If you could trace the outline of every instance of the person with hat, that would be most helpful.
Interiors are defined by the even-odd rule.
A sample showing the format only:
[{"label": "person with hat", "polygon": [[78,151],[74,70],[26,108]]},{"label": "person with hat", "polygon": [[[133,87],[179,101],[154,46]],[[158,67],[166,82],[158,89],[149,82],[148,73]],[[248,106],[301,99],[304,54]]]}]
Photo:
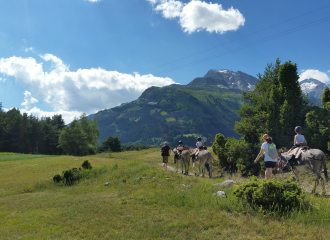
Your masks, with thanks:
[{"label": "person with hat", "polygon": [[170,155],[170,150],[171,150],[169,146],[168,145],[167,141],[166,140],[163,146],[162,145],[160,152],[161,150],[161,155],[163,159],[163,170],[166,171],[167,171],[168,158]]}]

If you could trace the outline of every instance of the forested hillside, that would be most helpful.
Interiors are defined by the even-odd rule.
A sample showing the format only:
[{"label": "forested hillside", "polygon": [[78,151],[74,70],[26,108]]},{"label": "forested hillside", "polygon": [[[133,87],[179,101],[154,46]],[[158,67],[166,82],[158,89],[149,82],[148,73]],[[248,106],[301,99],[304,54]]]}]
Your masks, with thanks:
[{"label": "forested hillside", "polygon": [[234,130],[234,122],[240,120],[236,112],[243,104],[243,100],[239,89],[232,90],[205,86],[185,86],[175,85],[161,88],[157,87],[152,87],[148,89],[135,101],[110,109],[98,112],[94,115],[98,120],[98,124],[100,131],[100,141],[105,140],[109,135],[118,136],[122,143],[129,144],[159,145],[165,140],[174,145],[181,139],[186,145],[193,146],[197,136],[204,136],[211,143],[216,133],[221,132],[228,137],[240,137]]}]

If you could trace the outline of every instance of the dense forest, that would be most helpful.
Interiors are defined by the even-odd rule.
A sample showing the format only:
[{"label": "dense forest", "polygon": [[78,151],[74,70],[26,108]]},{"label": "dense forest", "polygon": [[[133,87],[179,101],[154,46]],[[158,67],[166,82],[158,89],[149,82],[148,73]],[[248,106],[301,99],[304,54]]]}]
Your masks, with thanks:
[{"label": "dense forest", "polygon": [[19,109],[14,108],[6,112],[0,111],[0,152],[30,153],[35,154],[42,154],[57,155],[61,154],[78,155],[82,155],[95,154],[99,152],[111,151],[113,152],[148,149],[153,146],[145,146],[140,144],[136,145],[122,145],[118,137],[114,137],[110,136],[98,146],[98,140],[100,135],[97,123],[97,119],[89,120],[86,114],[82,114],[79,119],[75,118],[69,126],[65,125],[62,115],[55,115],[52,117],[43,117],[39,119],[31,115],[24,113],[22,115]]},{"label": "dense forest", "polygon": [[218,155],[220,167],[225,168],[231,171],[239,171],[243,175],[254,175],[259,173],[262,167],[263,161],[259,161],[259,164],[254,164],[253,161],[260,150],[263,134],[268,134],[272,137],[278,149],[282,147],[289,149],[293,144],[295,126],[302,126],[304,135],[310,148],[315,148],[320,149],[329,155],[330,130],[330,91],[328,87],[325,88],[322,97],[322,106],[314,105],[310,105],[308,97],[303,97],[299,82],[299,76],[297,70],[297,65],[290,62],[281,63],[278,59],[275,64],[268,64],[263,74],[258,74],[258,82],[255,88],[252,92],[243,92],[243,97],[246,102],[238,112],[242,120],[235,123],[235,131],[244,137],[238,140],[231,138],[225,138],[223,134],[217,134],[213,146],[214,152]]},{"label": "dense forest", "polygon": [[63,150],[58,147],[59,131],[65,127],[64,121],[61,115],[54,115],[52,118],[46,117],[39,119],[31,115],[27,115],[26,113],[21,114],[19,109],[14,108],[6,112],[0,111],[0,151],[26,153],[55,154],[62,154]]}]

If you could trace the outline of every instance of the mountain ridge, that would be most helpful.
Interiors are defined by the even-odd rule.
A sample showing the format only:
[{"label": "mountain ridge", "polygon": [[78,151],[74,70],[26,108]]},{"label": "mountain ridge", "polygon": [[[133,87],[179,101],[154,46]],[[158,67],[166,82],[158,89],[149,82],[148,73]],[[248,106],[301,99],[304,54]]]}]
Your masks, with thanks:
[{"label": "mountain ridge", "polygon": [[[244,103],[242,96],[242,90],[247,91],[253,91],[257,82],[257,78],[240,71],[235,72],[225,69],[219,70],[211,69],[202,77],[198,77],[194,79],[186,85],[174,84],[162,87],[151,87],[145,90],[138,99],[110,109],[106,109],[89,116],[98,118],[98,123],[100,131],[100,141],[105,140],[109,135],[118,137],[123,144],[161,145],[166,139],[171,146],[176,145],[180,139],[188,146],[194,146],[197,137],[200,136],[207,140],[206,144],[211,145],[215,135],[220,132],[226,137],[230,137],[239,138],[240,136],[234,130],[235,121],[240,121],[237,112]],[[310,99],[311,103],[321,102],[320,97],[326,84],[314,79],[307,79],[300,82],[304,94],[308,94]]]}]

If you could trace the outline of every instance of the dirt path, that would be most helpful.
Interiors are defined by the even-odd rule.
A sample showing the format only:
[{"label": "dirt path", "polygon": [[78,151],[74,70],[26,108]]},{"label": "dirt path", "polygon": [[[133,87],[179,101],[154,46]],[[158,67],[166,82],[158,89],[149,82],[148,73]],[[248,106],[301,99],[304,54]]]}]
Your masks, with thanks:
[{"label": "dirt path", "polygon": [[[174,167],[167,165],[167,170],[170,171],[177,172],[176,169],[176,167]],[[194,174],[192,173],[188,173],[189,176],[194,176]],[[158,163],[159,166],[163,167],[162,163]],[[181,173],[181,169],[180,171],[181,168],[179,167],[178,173]]]}]

